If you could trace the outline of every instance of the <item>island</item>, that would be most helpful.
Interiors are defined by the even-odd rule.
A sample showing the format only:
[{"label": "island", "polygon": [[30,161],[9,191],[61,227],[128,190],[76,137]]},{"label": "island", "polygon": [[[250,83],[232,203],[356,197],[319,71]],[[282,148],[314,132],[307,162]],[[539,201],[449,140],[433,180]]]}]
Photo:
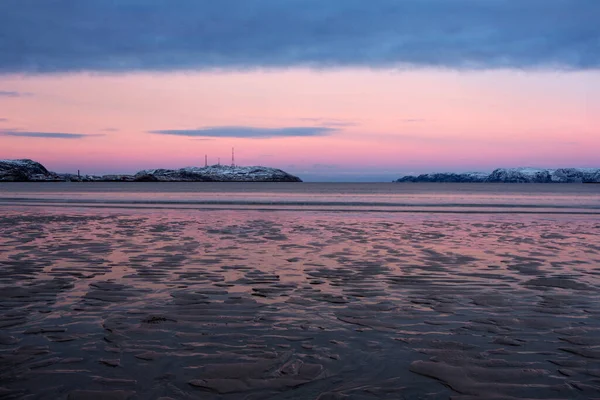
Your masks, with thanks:
[{"label": "island", "polygon": [[215,165],[203,167],[187,167],[179,169],[155,169],[143,170],[133,175],[122,174],[104,175],[86,175],[51,172],[40,163],[29,159],[20,159],[16,160],[0,160],[0,182],[303,182],[300,178],[285,172],[279,169],[261,166],[235,166]]},{"label": "island", "polygon": [[416,176],[404,176],[394,182],[432,182],[487,183],[600,183],[600,168],[563,168],[551,169],[529,168],[498,168],[491,173],[477,172],[455,173],[435,173],[423,174]]}]

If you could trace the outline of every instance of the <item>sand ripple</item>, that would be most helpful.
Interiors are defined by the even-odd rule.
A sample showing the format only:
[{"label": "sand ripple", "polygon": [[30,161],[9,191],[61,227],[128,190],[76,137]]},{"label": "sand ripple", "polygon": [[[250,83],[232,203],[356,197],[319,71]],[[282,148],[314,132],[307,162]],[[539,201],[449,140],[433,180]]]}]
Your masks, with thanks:
[{"label": "sand ripple", "polygon": [[30,212],[7,210],[0,218],[0,398],[119,399],[405,399],[579,399],[600,398],[600,240],[598,220],[556,216],[431,216],[239,211],[83,211],[41,210]]}]

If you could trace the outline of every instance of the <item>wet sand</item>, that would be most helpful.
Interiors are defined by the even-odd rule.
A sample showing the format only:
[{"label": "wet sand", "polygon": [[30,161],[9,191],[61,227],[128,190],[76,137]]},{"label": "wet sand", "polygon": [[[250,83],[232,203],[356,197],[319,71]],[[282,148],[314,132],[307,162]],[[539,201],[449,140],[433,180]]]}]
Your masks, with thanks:
[{"label": "wet sand", "polygon": [[0,398],[55,399],[471,399],[600,399],[600,217],[589,215],[445,215],[368,213],[80,209],[3,207],[0,222]]}]

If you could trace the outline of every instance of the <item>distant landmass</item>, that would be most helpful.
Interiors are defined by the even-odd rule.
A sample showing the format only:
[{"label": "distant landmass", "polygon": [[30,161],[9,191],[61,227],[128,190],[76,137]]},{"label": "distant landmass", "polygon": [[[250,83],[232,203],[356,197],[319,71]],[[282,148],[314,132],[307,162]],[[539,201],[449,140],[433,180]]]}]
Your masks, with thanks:
[{"label": "distant landmass", "polygon": [[58,173],[49,171],[41,164],[35,161],[26,159],[18,160],[0,160],[0,182],[303,182],[300,178],[275,168],[256,166],[247,167],[216,165],[204,167],[188,167],[174,170],[166,169],[159,169],[143,170],[133,175],[120,174],[114,175],[85,175]]},{"label": "distant landmass", "polygon": [[493,171],[491,174],[479,172],[455,173],[437,173],[423,174],[416,176],[405,176],[395,181],[397,182],[453,182],[476,183],[482,182],[495,183],[600,183],[600,168],[570,168],[548,169],[524,168],[500,168]]}]

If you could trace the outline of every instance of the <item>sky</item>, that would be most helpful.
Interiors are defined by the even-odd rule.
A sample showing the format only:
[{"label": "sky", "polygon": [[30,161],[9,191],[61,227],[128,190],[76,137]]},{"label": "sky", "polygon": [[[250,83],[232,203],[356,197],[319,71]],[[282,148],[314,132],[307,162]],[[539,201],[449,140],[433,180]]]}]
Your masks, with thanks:
[{"label": "sky", "polygon": [[58,172],[107,173],[132,173],[145,168],[174,168],[204,165],[205,154],[211,163],[231,164],[231,148],[235,148],[235,164],[273,166],[312,181],[388,181],[407,174],[441,171],[490,171],[498,167],[599,167],[600,131],[600,0],[219,0],[1,0],[0,5],[0,159],[31,158]]}]

